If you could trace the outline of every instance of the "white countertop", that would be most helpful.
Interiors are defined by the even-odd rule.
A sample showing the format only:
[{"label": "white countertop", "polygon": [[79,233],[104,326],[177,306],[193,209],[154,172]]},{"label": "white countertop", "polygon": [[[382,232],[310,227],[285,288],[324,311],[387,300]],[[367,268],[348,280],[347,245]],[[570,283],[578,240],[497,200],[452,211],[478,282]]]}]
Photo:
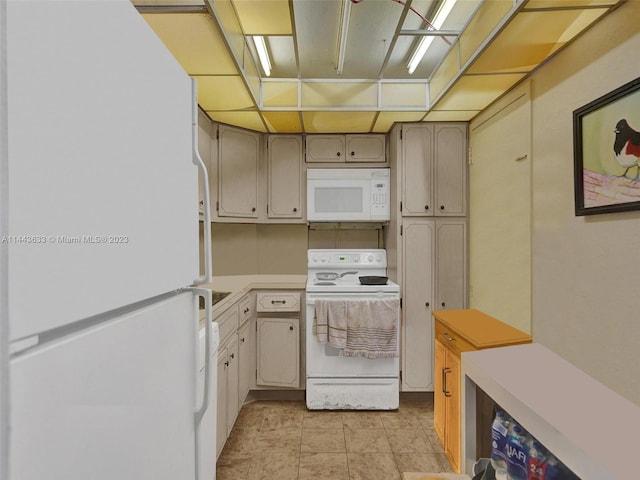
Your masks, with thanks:
[{"label": "white countertop", "polygon": [[637,436],[640,431],[640,408],[594,379],[540,344],[532,344],[483,350],[475,352],[465,352],[462,356],[462,372],[519,422],[525,428],[583,480],[620,479],[640,478],[640,465],[636,456],[638,444]]}]

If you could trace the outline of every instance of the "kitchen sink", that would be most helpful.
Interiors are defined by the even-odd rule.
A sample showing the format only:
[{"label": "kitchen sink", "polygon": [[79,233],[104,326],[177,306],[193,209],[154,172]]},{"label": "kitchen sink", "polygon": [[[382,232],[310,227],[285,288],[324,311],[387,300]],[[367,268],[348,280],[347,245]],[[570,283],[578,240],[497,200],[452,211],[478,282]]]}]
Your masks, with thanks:
[{"label": "kitchen sink", "polygon": [[[228,296],[232,292],[226,292],[212,291],[212,305],[215,305],[221,301]],[[205,308],[204,299],[203,297],[199,297],[199,306],[200,310]]]}]

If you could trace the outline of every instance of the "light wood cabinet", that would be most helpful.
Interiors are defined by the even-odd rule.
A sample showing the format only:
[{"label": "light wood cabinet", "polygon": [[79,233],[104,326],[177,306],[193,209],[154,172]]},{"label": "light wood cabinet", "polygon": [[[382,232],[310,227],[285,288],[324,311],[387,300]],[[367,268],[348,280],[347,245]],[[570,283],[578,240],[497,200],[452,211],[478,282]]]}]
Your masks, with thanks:
[{"label": "light wood cabinet", "polygon": [[434,222],[430,220],[417,220],[404,225],[402,239],[402,251],[412,254],[404,264],[402,283],[403,287],[402,330],[402,353],[401,357],[402,367],[402,391],[427,391],[431,389],[433,384],[433,371],[430,367],[433,353],[432,346],[433,332],[431,310],[432,312],[434,285],[433,277],[434,253]]},{"label": "light wood cabinet", "polygon": [[241,300],[234,304],[216,318],[218,324],[220,337],[220,346],[218,350],[217,375],[217,444],[217,455],[219,455],[232,429],[240,409],[249,391],[255,367],[255,336],[251,327],[255,325],[251,319],[255,320],[254,293],[248,293]]},{"label": "light wood cabinet", "polygon": [[345,139],[346,145],[346,149],[345,162],[369,162],[382,163],[386,162],[386,146],[385,135],[377,134],[365,134],[361,135],[355,134],[348,134]]},{"label": "light wood cabinet", "polygon": [[405,218],[401,228],[402,248],[401,246],[403,298],[402,319],[402,391],[433,391],[434,381],[432,365],[434,355],[432,309],[453,308],[465,308],[467,295],[466,219],[453,219]]},{"label": "light wood cabinet", "polygon": [[461,397],[461,354],[465,352],[503,346],[531,343],[531,336],[477,310],[433,310],[434,324],[434,343],[435,347],[434,364],[434,428],[454,471],[459,473],[461,469]]},{"label": "light wood cabinet", "polygon": [[300,342],[299,329],[300,320],[296,318],[259,318],[257,320],[257,384],[262,385],[277,386],[291,388],[297,388],[299,384],[299,360],[300,356],[299,347]]},{"label": "light wood cabinet", "polygon": [[304,195],[303,182],[304,176],[302,156],[303,152],[302,137],[298,135],[273,135],[268,138],[268,191],[267,216],[271,219],[303,219],[303,203]]},{"label": "light wood cabinet", "polygon": [[240,326],[238,330],[238,358],[239,362],[238,383],[238,408],[240,409],[244,403],[250,390],[256,369],[256,357],[255,352],[256,348],[255,305],[255,293],[251,292],[241,299],[238,304],[238,308],[239,322]]},{"label": "light wood cabinet", "polygon": [[345,139],[344,135],[307,135],[305,139],[306,147],[306,163],[319,163],[344,162],[345,143]]},{"label": "light wood cabinet", "polygon": [[306,135],[306,163],[314,163],[355,162],[382,163],[386,163],[386,137],[382,134],[324,134],[320,135]]},{"label": "light wood cabinet", "polygon": [[257,348],[257,354],[256,361],[257,365],[256,384],[260,386],[269,386],[291,388],[298,388],[300,384],[300,363],[301,297],[300,292],[258,292],[256,300],[257,322],[257,332],[256,336]]},{"label": "light wood cabinet", "polygon": [[467,196],[467,123],[419,123],[399,126],[400,132],[400,162],[402,167],[401,184],[402,197],[401,212],[402,216],[465,216]]},{"label": "light wood cabinet", "polygon": [[257,132],[253,132],[224,125],[219,125],[218,130],[218,191],[217,214],[222,217],[258,218],[258,203],[259,193],[258,189],[260,148],[260,136]]}]

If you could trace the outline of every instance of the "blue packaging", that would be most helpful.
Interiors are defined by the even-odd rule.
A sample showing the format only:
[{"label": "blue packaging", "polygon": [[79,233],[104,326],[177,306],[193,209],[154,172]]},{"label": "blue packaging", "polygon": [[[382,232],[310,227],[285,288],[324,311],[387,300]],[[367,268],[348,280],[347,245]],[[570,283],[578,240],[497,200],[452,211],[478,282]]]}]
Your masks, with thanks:
[{"label": "blue packaging", "polygon": [[517,424],[514,421],[510,427],[505,449],[507,460],[507,469],[510,480],[528,480],[528,459],[529,455],[527,443],[527,436],[521,427]]}]

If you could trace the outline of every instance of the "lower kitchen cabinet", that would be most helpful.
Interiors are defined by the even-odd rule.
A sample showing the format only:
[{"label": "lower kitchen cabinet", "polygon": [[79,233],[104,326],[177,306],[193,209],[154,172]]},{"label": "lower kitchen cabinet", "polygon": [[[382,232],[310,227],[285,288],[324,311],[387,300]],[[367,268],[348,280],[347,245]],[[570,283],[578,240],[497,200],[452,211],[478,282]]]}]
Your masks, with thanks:
[{"label": "lower kitchen cabinet", "polygon": [[434,365],[435,377],[434,382],[435,386],[434,397],[434,428],[454,471],[460,472],[460,445],[461,440],[460,423],[460,361],[443,343],[436,339],[435,344],[435,356]]},{"label": "lower kitchen cabinet", "polygon": [[256,351],[257,375],[256,382],[257,386],[264,386],[294,388],[298,388],[300,384],[300,361],[301,297],[300,292],[290,291],[281,291],[277,292],[258,292],[256,302],[257,320]]},{"label": "lower kitchen cabinet", "polygon": [[217,378],[218,383],[217,388],[217,416],[216,455],[219,456],[230,433],[238,413],[239,409],[238,384],[239,361],[238,348],[238,335],[236,331],[218,351]]},{"label": "lower kitchen cabinet", "polygon": [[257,385],[263,385],[295,388],[299,387],[299,360],[300,356],[299,347],[300,342],[299,329],[300,320],[296,318],[259,318],[257,320]]},{"label": "lower kitchen cabinet", "polygon": [[252,375],[255,370],[255,328],[251,328],[253,322],[247,321],[244,326],[238,331],[239,372],[238,388],[239,396],[239,406],[241,407],[250,390],[252,381]]},{"label": "lower kitchen cabinet", "polygon": [[433,361],[434,351],[432,309],[460,309],[465,307],[467,295],[466,219],[453,218],[433,219],[403,218],[401,242],[403,299],[402,318],[402,391],[430,391],[434,390]]},{"label": "lower kitchen cabinet", "polygon": [[471,309],[467,310],[437,310],[433,312],[435,337],[434,342],[434,428],[446,455],[454,471],[460,473],[462,465],[461,450],[461,355],[465,352],[504,346],[531,343],[531,336],[479,311]]},{"label": "lower kitchen cabinet", "polygon": [[239,411],[247,396],[255,369],[255,330],[251,328],[255,323],[254,295],[251,292],[216,318],[219,325],[220,335],[220,346],[218,350],[217,376],[217,451],[215,455],[219,456],[232,429]]}]

